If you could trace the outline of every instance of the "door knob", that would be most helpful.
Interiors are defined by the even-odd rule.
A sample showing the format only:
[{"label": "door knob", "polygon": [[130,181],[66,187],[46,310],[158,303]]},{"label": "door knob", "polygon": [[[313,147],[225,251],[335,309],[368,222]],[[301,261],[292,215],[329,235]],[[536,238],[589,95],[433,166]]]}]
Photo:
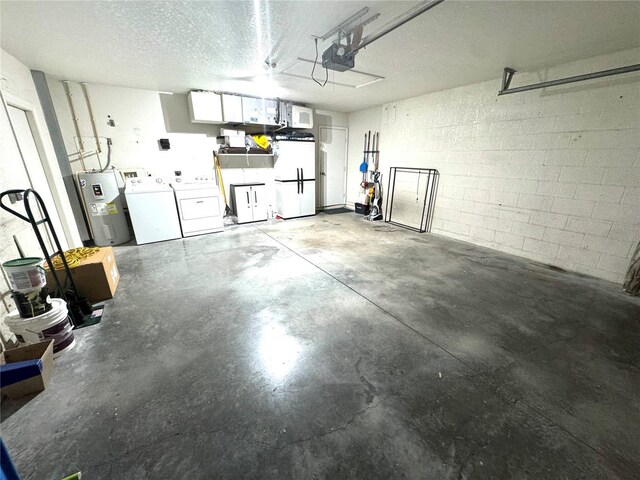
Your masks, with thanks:
[{"label": "door knob", "polygon": [[321,175],[326,176],[325,172],[321,172]]}]

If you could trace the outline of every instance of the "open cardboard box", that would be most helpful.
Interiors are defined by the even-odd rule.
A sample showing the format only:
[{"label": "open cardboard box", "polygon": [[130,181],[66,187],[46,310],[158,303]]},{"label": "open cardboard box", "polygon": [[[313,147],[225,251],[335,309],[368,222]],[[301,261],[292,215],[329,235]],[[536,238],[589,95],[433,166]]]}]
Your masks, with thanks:
[{"label": "open cardboard box", "polygon": [[[80,261],[80,263],[70,268],[71,274],[80,294],[84,295],[89,302],[93,304],[113,298],[120,278],[112,247],[101,247],[98,252],[91,256]],[[56,284],[50,271],[47,268],[47,285],[50,291],[55,291]],[[66,274],[64,270],[55,270],[60,281],[64,283],[66,278]]]},{"label": "open cardboard box", "polygon": [[21,367],[2,373],[2,385],[0,389],[0,393],[11,398],[17,398],[42,391],[48,383],[53,371],[53,340],[47,340],[42,342],[10,349],[0,353],[0,365],[6,366]]}]

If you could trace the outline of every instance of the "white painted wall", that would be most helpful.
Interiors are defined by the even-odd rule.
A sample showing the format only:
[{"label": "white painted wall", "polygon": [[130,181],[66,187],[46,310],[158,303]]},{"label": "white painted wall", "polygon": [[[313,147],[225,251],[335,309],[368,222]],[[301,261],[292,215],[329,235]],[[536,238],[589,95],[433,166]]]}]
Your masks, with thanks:
[{"label": "white painted wall", "polygon": [[[51,216],[61,242],[64,248],[82,245],[80,237],[72,215],[61,173],[55,158],[55,153],[48,132],[38,97],[29,68],[0,48],[0,70],[2,77],[0,87],[2,91],[4,102],[29,111],[30,122],[42,162],[38,165],[39,171],[32,170],[29,174],[30,186],[41,193],[47,193],[52,197],[54,204],[46,206],[52,211]],[[10,154],[0,160],[4,164],[16,168],[25,168],[21,156],[15,157]],[[3,142],[3,148],[14,149],[7,144],[12,141],[13,136],[8,122],[2,126],[8,142]],[[19,157],[20,164],[16,163]]]},{"label": "white painted wall", "polygon": [[[152,91],[96,84],[87,85],[97,129],[103,152],[97,154],[87,106],[79,83],[70,81],[69,85],[83,143],[86,152],[84,162],[86,168],[93,169],[106,164],[106,137],[112,138],[112,164],[119,168],[143,168],[149,173],[170,178],[175,170],[180,170],[185,175],[214,175],[212,151],[217,150],[216,138],[222,125],[192,124],[189,119],[187,96],[183,94],[169,94]],[[79,145],[74,128],[68,100],[61,81],[48,75],[47,79],[65,143],[74,172],[84,169],[78,155]],[[231,184],[261,182],[267,185],[270,205],[275,206],[274,174],[272,168],[257,167],[252,164],[243,168],[239,166],[233,168],[223,165],[223,177],[228,197]],[[316,111],[313,132],[317,133],[319,126],[347,126],[347,114],[325,111]],[[169,138],[171,145],[170,151],[159,151],[158,142],[159,138]],[[115,127],[108,126],[108,119],[114,119]]]},{"label": "white painted wall", "polygon": [[[22,189],[30,187],[30,183],[14,138],[5,107],[0,104],[0,191],[16,188]],[[16,235],[19,239],[20,243],[28,246],[30,252],[37,253],[37,244],[28,224],[0,209],[0,263],[20,256],[12,236]],[[0,294],[3,300],[0,304],[0,335],[6,339],[7,333],[1,320],[6,312],[13,307],[10,295],[10,287],[3,274],[0,284]]]},{"label": "white painted wall", "polygon": [[[347,182],[347,205],[351,207],[358,201],[358,197],[361,191],[360,184],[362,180],[362,174],[358,169],[363,160],[364,140],[364,135],[369,132],[381,131],[381,107],[374,107],[368,109],[356,112],[350,113],[348,119],[349,136],[348,157]],[[385,188],[387,183],[386,171],[383,171],[383,175],[381,181]],[[380,155],[381,160],[386,152],[382,151]],[[382,142],[382,132],[380,139]]]},{"label": "white painted wall", "polygon": [[[433,232],[620,283],[628,267],[634,245],[640,240],[640,73],[634,73],[546,89],[497,97],[501,79],[399,101],[394,104],[384,105],[377,113],[382,116],[381,135],[381,170],[386,174],[390,166],[413,166],[437,168],[441,173]],[[535,73],[515,76],[514,86],[627,65],[640,63],[640,48],[563,65]],[[356,126],[373,124],[374,110],[350,114],[351,143],[350,164],[359,163]],[[409,210],[394,209],[394,215],[409,215]]]},{"label": "white painted wall", "polygon": [[320,144],[320,127],[348,127],[348,114],[339,112],[335,112],[323,110],[314,110],[314,124],[313,133],[316,140],[316,194],[316,204],[317,206],[321,205],[321,189],[319,184],[322,158]]},{"label": "white painted wall", "polygon": [[[51,142],[50,141],[30,71],[27,67],[3,50],[0,50],[0,90],[4,102],[0,102],[0,190],[33,188],[47,198],[53,198],[55,204],[47,205],[63,248],[82,245],[73,219],[68,216],[70,208]],[[29,224],[0,209],[0,263],[20,256],[14,241],[15,235],[26,256],[43,256]],[[45,161],[44,166],[36,159],[30,159],[31,170],[27,172],[23,158],[16,142],[7,112],[5,103],[17,105],[32,111],[31,122],[36,131],[34,136],[39,140],[39,152]],[[0,283],[0,295],[3,299],[0,303],[0,320],[9,308],[13,308],[8,284],[3,274]],[[22,202],[11,205],[13,209],[25,214]],[[6,339],[7,333],[0,324],[0,336]]]},{"label": "white painted wall", "polygon": [[[112,164],[119,168],[143,168],[153,175],[171,177],[174,170],[180,170],[184,173],[213,173],[212,153],[216,145],[215,138],[219,131],[219,126],[211,125],[191,124],[189,120],[186,95],[165,94],[154,91],[95,84],[87,85],[102,151],[97,155],[87,106],[79,83],[70,81],[69,85],[85,152],[85,165],[87,169],[93,169],[106,164],[106,137],[112,138]],[[68,100],[60,80],[46,76],[64,140],[74,171],[83,170],[79,153],[79,144],[73,124]],[[159,138],[169,138],[171,145],[170,151],[161,151],[158,144]],[[116,123],[114,127],[107,125],[110,118]]]}]

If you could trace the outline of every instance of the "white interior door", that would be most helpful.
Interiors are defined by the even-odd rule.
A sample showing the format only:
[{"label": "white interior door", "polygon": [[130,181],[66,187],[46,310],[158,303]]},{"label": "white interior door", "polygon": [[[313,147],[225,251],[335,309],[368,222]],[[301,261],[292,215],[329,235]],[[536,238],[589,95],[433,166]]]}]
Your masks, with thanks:
[{"label": "white interior door", "polygon": [[[29,120],[27,111],[23,110],[12,105],[7,105],[7,109],[17,144],[25,166],[29,179],[30,185],[27,186],[35,189],[41,197],[47,210],[52,223],[60,241],[64,247],[66,243],[63,228],[57,211],[57,207],[48,185],[48,181],[43,168],[40,155]],[[54,247],[48,241],[48,233],[45,225],[39,227],[45,242],[49,243],[50,254]],[[35,197],[31,197],[30,203],[33,208],[36,204]],[[17,185],[12,188],[26,188],[22,185]],[[34,214],[37,218],[39,215],[36,210]],[[41,186],[44,188],[37,188]]]},{"label": "white interior door", "polygon": [[346,178],[348,129],[343,127],[320,127],[320,150],[319,186],[320,193],[319,198],[320,206],[323,207],[342,205],[346,204]]}]

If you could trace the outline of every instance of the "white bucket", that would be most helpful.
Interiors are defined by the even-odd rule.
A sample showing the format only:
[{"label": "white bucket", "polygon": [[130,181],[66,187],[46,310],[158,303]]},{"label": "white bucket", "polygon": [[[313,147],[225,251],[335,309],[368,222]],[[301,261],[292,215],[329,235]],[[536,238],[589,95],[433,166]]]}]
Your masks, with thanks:
[{"label": "white bucket", "polygon": [[3,263],[2,266],[8,278],[10,285],[12,291],[24,293],[39,289],[46,286],[46,274],[44,268],[44,259],[37,257],[28,257],[8,261]]},{"label": "white bucket", "polygon": [[64,300],[55,298],[51,299],[52,309],[44,314],[29,318],[22,318],[16,309],[9,313],[5,318],[5,322],[8,327],[16,336],[21,343],[28,344],[36,343],[48,339],[54,339],[53,354],[54,358],[58,357],[60,354],[73,348],[75,344],[75,340],[73,332],[73,326],[69,318],[67,306]]}]

